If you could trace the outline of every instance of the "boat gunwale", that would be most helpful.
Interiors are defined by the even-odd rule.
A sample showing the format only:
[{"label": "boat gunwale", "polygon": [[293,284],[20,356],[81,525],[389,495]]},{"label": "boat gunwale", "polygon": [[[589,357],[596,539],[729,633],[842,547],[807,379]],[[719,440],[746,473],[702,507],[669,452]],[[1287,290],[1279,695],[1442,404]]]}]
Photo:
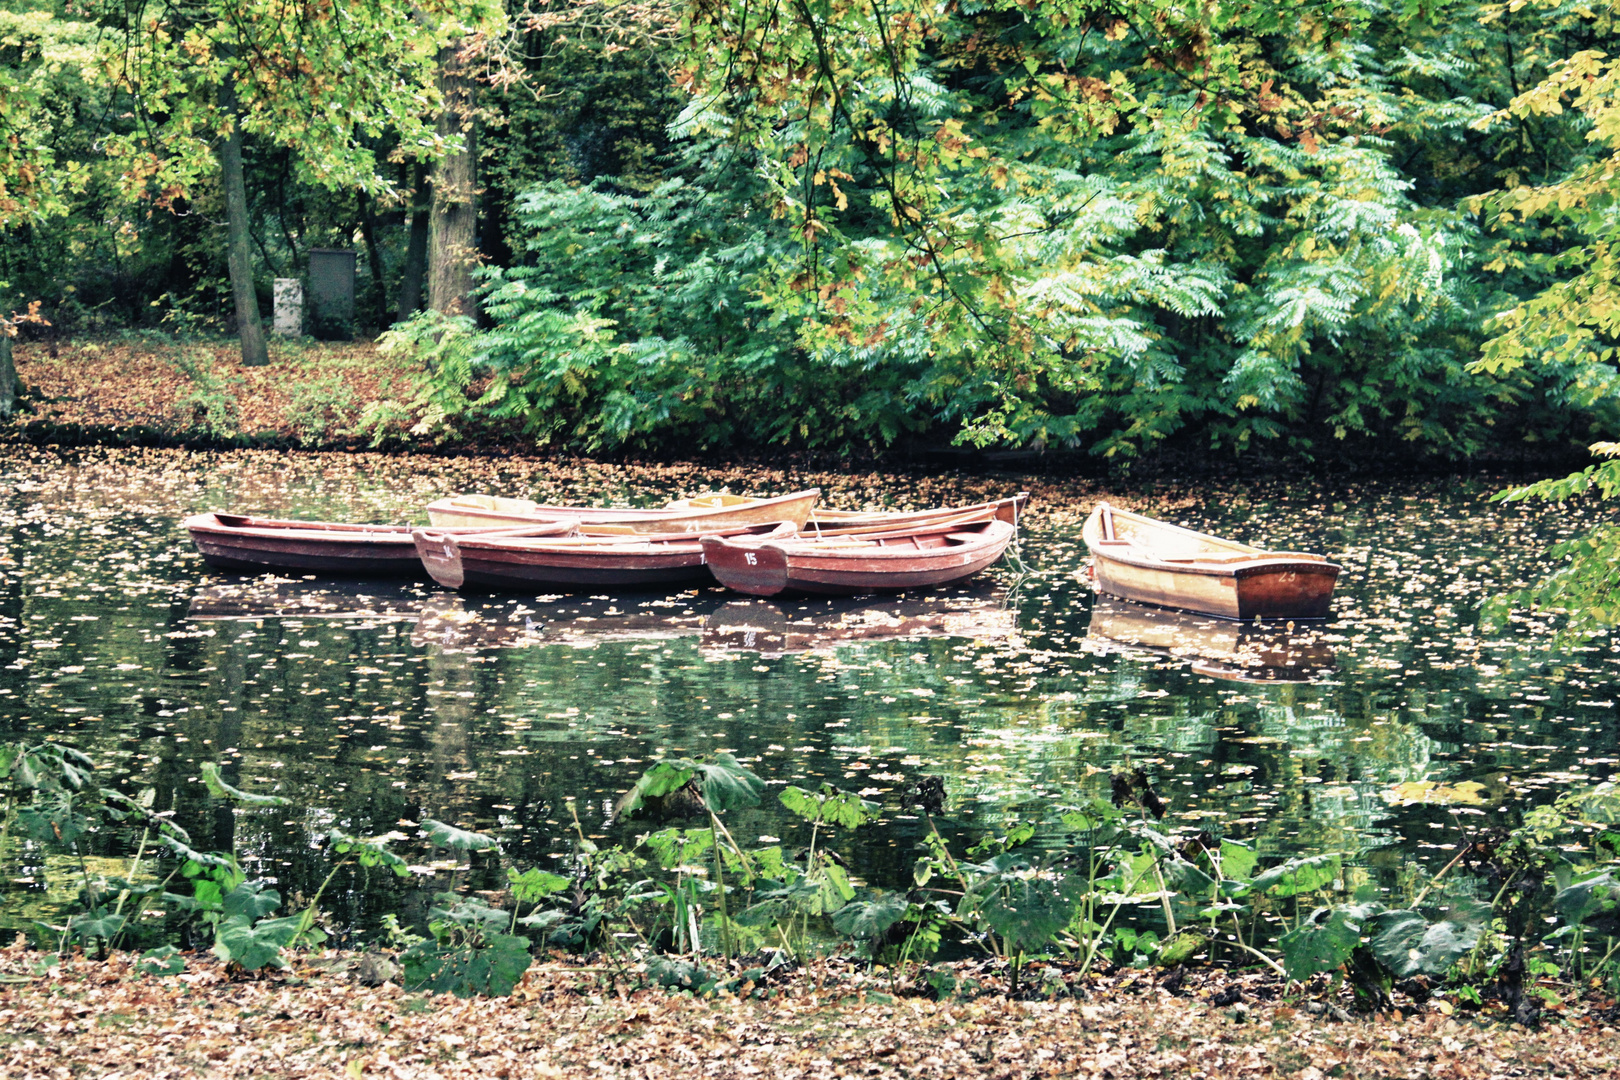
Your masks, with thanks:
[{"label": "boat gunwale", "polygon": [[[420,525],[382,525],[258,518],[250,515],[226,515],[253,523],[236,525],[221,521],[219,512],[205,512],[183,518],[182,527],[194,536],[198,533],[213,537],[292,541],[307,541],[325,544],[355,543],[360,544],[408,543],[414,545],[414,532],[425,527]],[[578,528],[578,523],[566,518],[550,522],[536,522],[520,527],[488,526],[451,526],[438,530],[458,537],[476,535],[522,538],[525,534],[538,537],[562,536]]]},{"label": "boat gunwale", "polygon": [[[428,513],[454,514],[494,518],[502,520],[539,522],[574,518],[581,524],[609,524],[641,521],[674,524],[733,514],[775,509],[808,500],[807,520],[821,494],[820,487],[812,487],[777,496],[765,497],[717,507],[666,509],[568,507],[534,503],[526,511],[502,510],[471,505],[455,505],[456,501],[469,496],[452,496],[429,503],[426,508]],[[687,529],[683,534],[697,536],[700,529]],[[428,525],[430,529],[455,528],[459,526]],[[670,529],[671,533],[683,533],[678,529]]]},{"label": "boat gunwale", "polygon": [[741,525],[714,533],[630,534],[622,536],[536,537],[485,535],[457,536],[435,527],[419,527],[412,531],[413,545],[418,534],[430,539],[447,536],[462,550],[516,554],[557,555],[599,554],[617,556],[701,553],[703,537],[713,535],[721,538],[757,533],[763,541],[787,530],[790,537],[798,531],[791,521]]},{"label": "boat gunwale", "polygon": [[[990,518],[984,520],[860,537],[856,543],[845,537],[835,537],[824,540],[803,536],[782,540],[765,540],[751,544],[738,544],[725,537],[713,537],[739,548],[768,547],[782,551],[786,558],[821,561],[853,559],[864,561],[926,560],[930,558],[955,557],[1012,540],[1016,535],[1016,528],[1000,519]],[[948,541],[959,538],[959,542],[928,548],[883,547],[871,541],[944,534]],[[963,531],[963,524],[984,526],[976,532]],[[995,530],[997,523],[1004,528]]]}]

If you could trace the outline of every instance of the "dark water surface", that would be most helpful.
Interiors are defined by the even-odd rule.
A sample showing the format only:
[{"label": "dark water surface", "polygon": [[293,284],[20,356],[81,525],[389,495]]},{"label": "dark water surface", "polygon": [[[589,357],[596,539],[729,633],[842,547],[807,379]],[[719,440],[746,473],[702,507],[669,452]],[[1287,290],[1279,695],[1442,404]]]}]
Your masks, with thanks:
[{"label": "dark water surface", "polygon": [[[901,810],[902,791],[923,775],[943,776],[950,798],[944,827],[971,834],[1107,789],[1111,769],[1129,761],[1155,776],[1176,829],[1207,828],[1253,842],[1264,854],[1353,851],[1368,873],[1391,872],[1409,855],[1443,859],[1467,830],[1514,822],[1523,807],[1620,773],[1616,703],[1620,648],[1610,638],[1549,648],[1549,627],[1533,619],[1481,636],[1476,611],[1487,594],[1540,576],[1545,544],[1596,522],[1596,509],[1506,508],[1483,501],[1501,482],[1487,477],[1318,487],[1266,483],[1108,491],[1120,503],[1253,543],[1327,552],[1344,565],[1333,619],[1321,627],[1237,629],[1097,600],[1085,583],[1079,525],[1097,487],[1032,477],[836,478],[675,469],[570,468],[542,463],[138,451],[67,453],[0,448],[0,739],[62,740],[91,754],[107,782],[133,794],[150,786],[202,847],[237,848],[290,892],[310,892],[328,863],[317,842],[334,823],[364,835],[397,830],[419,873],[408,883],[367,882],[336,899],[339,919],[365,924],[381,909],[420,910],[438,854],[415,838],[423,816],[495,833],[519,866],[565,853],[576,813],[586,835],[628,840],[646,826],[613,821],[612,803],[658,755],[734,752],[770,784],[832,782],[885,804],[890,813],[844,845],[853,870],[876,884],[907,875],[924,823]],[[649,506],[719,484],[776,491],[819,480],[835,505],[923,505],[1033,487],[1036,497],[1017,552],[971,588],[888,600],[763,603],[709,588],[668,595],[459,597],[429,584],[363,584],[221,576],[203,567],[178,522],[206,508],[355,520],[424,520],[419,507],[452,490]],[[0,854],[0,925],[17,925],[68,897],[43,892],[59,861],[10,836]],[[238,813],[210,800],[196,777],[202,761],[219,761],[228,782],[293,799],[292,809]],[[731,823],[739,840],[799,834],[770,799]],[[117,871],[127,837],[97,835],[92,862]]]}]

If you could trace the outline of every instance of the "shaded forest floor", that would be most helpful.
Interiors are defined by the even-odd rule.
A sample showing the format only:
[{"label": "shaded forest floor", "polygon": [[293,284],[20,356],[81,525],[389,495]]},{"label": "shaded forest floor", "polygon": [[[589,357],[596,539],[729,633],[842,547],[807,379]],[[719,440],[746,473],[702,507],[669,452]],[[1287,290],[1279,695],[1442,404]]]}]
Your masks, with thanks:
[{"label": "shaded forest floor", "polygon": [[[14,352],[27,410],[0,432],[38,444],[178,446],[197,448],[296,448],[353,451],[372,448],[371,435],[357,430],[369,406],[411,398],[412,362],[385,354],[372,342],[326,343],[270,338],[270,366],[242,368],[234,339],[182,341],[131,333],[104,339],[61,342],[19,341]],[[1162,478],[1418,473],[1486,472],[1529,477],[1567,472],[1590,462],[1584,446],[1508,442],[1481,459],[1462,461],[1424,457],[1407,444],[1380,440],[1334,443],[1315,459],[1281,445],[1252,448],[1241,455],[1210,451],[1204,438],[1188,430],[1129,464],[1135,477]],[[797,452],[781,447],[742,448],[704,457],[847,468],[927,467],[1034,472],[1101,478],[1115,474],[1125,463],[1100,459],[1083,451],[986,451],[951,445],[946,431],[912,444],[899,445],[859,461],[828,452]],[[533,452],[539,448],[480,437],[443,445],[414,445],[397,416],[389,425],[389,449],[458,453]]]},{"label": "shaded forest floor", "polygon": [[369,403],[381,399],[407,372],[407,366],[386,356],[373,343],[331,344],[270,340],[271,365],[259,368],[242,367],[234,340],[177,344],[165,339],[130,336],[105,340],[65,342],[53,349],[43,342],[19,342],[15,349],[16,366],[31,413],[19,417],[26,434],[37,437],[59,435],[66,441],[246,443],[264,445],[346,447],[358,441],[348,433]]},{"label": "shaded forest floor", "polygon": [[595,969],[548,961],[530,970],[510,998],[461,1000],[406,992],[390,981],[366,986],[352,954],[298,961],[290,972],[234,976],[205,953],[189,959],[186,973],[164,977],[135,975],[127,953],[102,963],[78,958],[42,971],[39,953],[12,949],[0,954],[0,1071],[13,1080],[52,1077],[506,1077],[769,1077],[773,1080],[844,1077],[1000,1078],[1062,1076],[1136,1077],[1477,1078],[1521,1076],[1614,1077],[1620,1057],[1614,1009],[1569,1006],[1534,1031],[1487,1017],[1447,1016],[1432,1004],[1372,1018],[1353,1017],[1335,1005],[1327,987],[1283,999],[1273,979],[1218,976],[1221,990],[1147,971],[1092,979],[1077,995],[1017,1001],[995,992],[964,1000],[932,1000],[855,967],[812,968],[761,996],[696,997],[612,981]]}]

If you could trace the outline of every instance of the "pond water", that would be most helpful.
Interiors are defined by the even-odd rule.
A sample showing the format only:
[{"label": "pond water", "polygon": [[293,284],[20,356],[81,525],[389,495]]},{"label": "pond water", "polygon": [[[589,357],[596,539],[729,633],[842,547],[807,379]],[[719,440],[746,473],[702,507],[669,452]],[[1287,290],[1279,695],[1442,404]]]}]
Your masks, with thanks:
[{"label": "pond water", "polygon": [[[1489,476],[1321,486],[1258,482],[1109,489],[1119,504],[1258,544],[1327,552],[1344,566],[1331,621],[1312,627],[1213,625],[1094,598],[1078,531],[1098,484],[1020,475],[853,477],[738,468],[573,466],[541,461],[158,451],[57,451],[0,448],[0,739],[67,742],[93,757],[105,782],[133,794],[150,787],[201,847],[236,848],[287,891],[309,893],[329,865],[317,842],[333,823],[365,836],[396,830],[419,872],[406,882],[358,880],[331,902],[340,922],[367,926],[381,910],[419,911],[436,879],[413,824],[428,816],[496,834],[515,863],[545,865],[568,850],[576,816],[585,835],[627,841],[647,826],[614,820],[613,802],[657,756],[734,753],[772,786],[830,781],[885,805],[885,820],[840,843],[854,871],[876,885],[905,879],[926,823],[903,805],[906,789],[925,776],[943,777],[949,797],[941,828],[970,836],[1087,796],[1105,796],[1116,765],[1142,766],[1169,804],[1165,825],[1243,838],[1268,856],[1343,850],[1374,874],[1392,873],[1410,856],[1443,861],[1469,830],[1514,823],[1525,806],[1620,774],[1616,702],[1620,649],[1612,639],[1556,643],[1544,622],[1524,618],[1488,635],[1475,630],[1478,604],[1493,592],[1540,577],[1546,544],[1595,523],[1597,509],[1503,507],[1484,501],[1503,481]],[[645,506],[712,487],[778,492],[819,482],[835,506],[925,506],[1029,488],[1035,493],[1017,551],[972,587],[881,601],[744,601],[713,587],[670,594],[462,597],[430,585],[230,577],[206,569],[178,522],[207,508],[366,521],[424,520],[420,507],[451,490]],[[48,857],[11,835],[0,852],[0,925],[18,926],[68,897],[47,893]],[[207,760],[240,788],[292,798],[291,809],[236,813],[209,798],[197,776]],[[730,823],[740,842],[801,834],[771,797]],[[128,837],[103,831],[90,846],[99,859],[127,854]]]}]

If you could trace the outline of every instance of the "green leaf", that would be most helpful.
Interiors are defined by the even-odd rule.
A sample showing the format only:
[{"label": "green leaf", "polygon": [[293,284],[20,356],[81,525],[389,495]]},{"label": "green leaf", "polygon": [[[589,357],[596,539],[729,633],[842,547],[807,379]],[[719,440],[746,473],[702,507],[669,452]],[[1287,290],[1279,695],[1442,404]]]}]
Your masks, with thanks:
[{"label": "green leaf", "polygon": [[270,914],[280,906],[281,898],[277,890],[267,889],[264,881],[244,881],[221,897],[221,906],[226,919],[245,918],[251,922]]},{"label": "green leaf", "polygon": [[183,860],[186,868],[185,876],[196,876],[204,867],[236,871],[236,863],[232,856],[222,853],[203,852],[193,848],[186,842],[174,836],[162,835],[156,839],[171,852]]},{"label": "green leaf", "polygon": [[1060,815],[1059,820],[1066,828],[1078,832],[1092,832],[1104,827],[1116,824],[1124,818],[1124,811],[1106,800],[1094,798],[1082,806],[1065,812]]},{"label": "green leaf", "polygon": [[829,864],[819,868],[816,872],[801,878],[795,892],[795,902],[802,908],[816,915],[831,914],[853,899],[855,893],[843,868],[835,864]]},{"label": "green leaf", "polygon": [[82,941],[97,939],[110,942],[121,932],[127,921],[122,915],[107,913],[96,916],[86,915],[77,916],[69,922],[70,932],[74,939]]},{"label": "green leaf", "polygon": [[221,923],[216,930],[216,940],[213,952],[219,959],[236,963],[246,970],[255,970],[266,967],[284,968],[288,966],[281,954],[297,934],[303,922],[301,915],[250,923],[246,916],[239,915]]},{"label": "green leaf", "polygon": [[1575,881],[1559,891],[1553,898],[1553,907],[1569,925],[1591,924],[1602,933],[1620,933],[1620,882],[1612,869],[1593,873]]},{"label": "green leaf", "polygon": [[406,990],[424,990],[435,993],[450,992],[461,998],[469,998],[476,995],[509,996],[532,962],[528,939],[516,935],[492,934],[485,938],[481,948],[459,947],[446,948],[427,942],[416,944],[400,955]]},{"label": "green leaf", "polygon": [[882,893],[869,900],[852,901],[836,911],[832,918],[834,928],[843,935],[859,940],[870,940],[883,938],[893,926],[901,921],[911,905],[903,893]]},{"label": "green leaf", "polygon": [[203,762],[200,767],[200,775],[211,795],[217,798],[232,800],[245,806],[260,807],[277,807],[291,805],[291,800],[283,797],[252,794],[232,786],[222,780],[218,764],[213,762]]},{"label": "green leaf", "polygon": [[172,975],[182,973],[186,967],[186,961],[180,951],[172,946],[165,945],[145,951],[134,966],[138,974],[159,976]]},{"label": "green leaf", "polygon": [[834,825],[854,829],[874,819],[880,810],[878,804],[864,800],[854,793],[843,791],[825,782],[817,794],[789,785],[778,795],[783,806],[808,821]]},{"label": "green leaf", "polygon": [[669,828],[645,836],[643,842],[656,853],[661,866],[667,869],[697,864],[708,851],[713,848],[715,841],[714,831],[710,828],[687,830]]},{"label": "green leaf", "polygon": [[1336,852],[1289,860],[1256,876],[1249,885],[1254,891],[1267,893],[1277,897],[1287,897],[1315,892],[1334,883],[1339,877],[1342,856]]},{"label": "green leaf", "polygon": [[1083,878],[1070,874],[1059,867],[1035,863],[1009,852],[977,868],[986,875],[972,884],[958,907],[964,917],[976,915],[986,928],[1006,940],[1009,946],[1028,952],[1038,951],[1050,943],[1072,920],[1087,886]]},{"label": "green leaf", "polygon": [[1360,943],[1363,921],[1373,913],[1369,909],[1377,905],[1343,905],[1316,909],[1294,929],[1283,935],[1277,943],[1282,955],[1284,968],[1289,979],[1300,981],[1315,973],[1335,971],[1348,961],[1352,953]]},{"label": "green leaf", "polygon": [[519,903],[535,903],[546,897],[559,893],[570,886],[571,880],[560,875],[534,868],[519,874],[515,868],[508,868],[508,878],[515,901]]},{"label": "green leaf", "polygon": [[712,812],[720,813],[759,805],[764,789],[764,782],[755,774],[740,763],[731,754],[717,754],[711,762],[697,764],[701,778],[701,791],[705,804]]},{"label": "green leaf", "polygon": [[633,816],[652,805],[656,805],[691,782],[695,787],[704,807],[715,813],[758,805],[764,789],[763,781],[729,754],[718,754],[709,762],[691,759],[665,759],[656,763],[645,772],[632,790],[621,799],[618,810],[626,816]]},{"label": "green leaf", "polygon": [[423,819],[420,824],[427,839],[436,846],[467,852],[491,850],[499,850],[499,844],[496,839],[485,834],[469,831],[432,819]]},{"label": "green leaf", "polygon": [[1220,875],[1225,879],[1245,880],[1250,878],[1258,862],[1258,855],[1252,848],[1231,840],[1223,839],[1220,846]]},{"label": "green leaf", "polygon": [[1489,905],[1477,903],[1454,906],[1441,920],[1432,922],[1416,911],[1400,910],[1382,912],[1369,919],[1364,928],[1369,937],[1369,948],[1379,963],[1399,979],[1416,975],[1443,976],[1458,959],[1473,949],[1478,943],[1491,914]]},{"label": "green leaf", "polygon": [[400,877],[408,877],[410,872],[406,860],[387,849],[386,844],[380,840],[357,838],[334,828],[328,832],[328,840],[335,852],[340,855],[353,854],[360,865],[367,868],[386,867]]}]

